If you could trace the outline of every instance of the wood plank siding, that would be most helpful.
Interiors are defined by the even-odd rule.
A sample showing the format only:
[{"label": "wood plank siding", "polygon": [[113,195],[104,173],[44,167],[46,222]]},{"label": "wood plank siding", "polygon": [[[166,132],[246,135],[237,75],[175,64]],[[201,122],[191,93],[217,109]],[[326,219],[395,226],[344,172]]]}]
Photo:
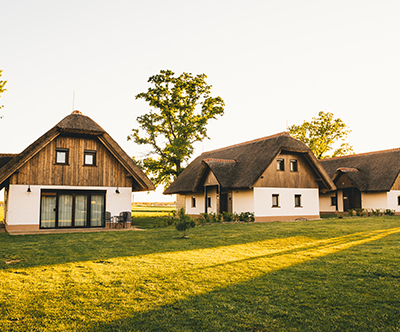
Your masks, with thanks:
[{"label": "wood plank siding", "polygon": [[[122,187],[132,187],[132,178],[127,171],[121,164],[105,147],[97,138],[89,137],[77,137],[59,136],[45,146],[13,174],[10,179],[10,184],[41,185],[93,186]],[[69,149],[68,161],[67,165],[56,164],[56,148],[60,148]],[[85,150],[96,151],[96,162],[95,166],[84,165],[84,154]]]},{"label": "wood plank siding", "polygon": [[[256,182],[253,187],[269,187],[292,188],[319,188],[318,183],[316,180],[317,175],[311,170],[309,164],[301,154],[290,153],[280,153],[271,163]],[[284,171],[277,170],[277,165],[278,159],[283,159],[284,163]],[[290,166],[290,160],[297,160],[297,171],[291,171]]]},{"label": "wood plank siding", "polygon": [[392,190],[400,190],[400,174],[399,174],[396,179],[391,189]]}]

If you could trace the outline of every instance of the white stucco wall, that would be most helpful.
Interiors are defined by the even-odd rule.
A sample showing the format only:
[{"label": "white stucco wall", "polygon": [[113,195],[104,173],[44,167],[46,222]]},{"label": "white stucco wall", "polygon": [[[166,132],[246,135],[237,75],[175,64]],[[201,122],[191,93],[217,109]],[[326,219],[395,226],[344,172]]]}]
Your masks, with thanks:
[{"label": "white stucco wall", "polygon": [[120,194],[115,193],[116,187],[86,187],[56,186],[30,186],[31,192],[27,192],[28,185],[10,185],[8,193],[8,200],[6,220],[8,225],[39,225],[40,219],[40,209],[41,189],[64,190],[106,190],[106,211],[110,211],[112,215],[119,215],[120,212],[125,211],[131,211],[132,193],[131,188],[119,188]]},{"label": "white stucco wall", "polygon": [[[318,189],[308,188],[254,188],[254,212],[256,217],[271,216],[302,216],[319,215],[319,193]],[[279,194],[279,203],[280,207],[272,207],[272,194]],[[294,198],[296,194],[301,194],[301,203],[302,207],[295,207]]]},{"label": "white stucco wall", "polygon": [[[362,208],[367,209],[387,209],[388,207],[388,194],[387,192],[379,193],[366,193],[362,192],[361,195],[362,204]],[[396,204],[397,202],[397,195],[396,197]]]},{"label": "white stucco wall", "polygon": [[246,212],[255,212],[254,207],[254,194],[253,190],[249,189],[250,190],[245,190],[233,191],[232,194],[232,211],[237,213]]},{"label": "white stucco wall", "polygon": [[[196,193],[196,194],[186,195],[185,200],[185,210],[186,214],[193,215],[199,215],[200,213],[204,213],[205,209],[204,193]],[[196,200],[196,206],[192,208],[192,198],[193,196]]]},{"label": "white stucco wall", "polygon": [[393,210],[397,211],[395,212],[400,212],[400,207],[398,204],[398,196],[400,196],[400,191],[398,190],[393,190],[387,193],[387,208]]},{"label": "white stucco wall", "polygon": [[[208,213],[217,213],[217,208],[218,204],[217,199],[217,187],[214,186],[207,189],[207,196],[211,198],[211,207],[208,207],[207,210]],[[205,209],[205,205],[204,203],[204,207]]]},{"label": "white stucco wall", "polygon": [[319,198],[319,208],[321,212],[330,212],[335,213],[336,211],[336,206],[332,206],[331,203],[331,197],[335,197],[336,195],[334,191],[333,193],[329,193],[325,194],[320,193]]}]

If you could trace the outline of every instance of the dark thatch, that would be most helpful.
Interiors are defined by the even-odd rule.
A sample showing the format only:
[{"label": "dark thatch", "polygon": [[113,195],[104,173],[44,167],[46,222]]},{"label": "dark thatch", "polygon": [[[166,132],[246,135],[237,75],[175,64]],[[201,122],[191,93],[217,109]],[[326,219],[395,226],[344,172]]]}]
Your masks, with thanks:
[{"label": "dark thatch", "polygon": [[365,192],[390,191],[394,184],[400,172],[400,149],[389,150],[358,154],[320,160],[321,165],[323,166],[330,177],[334,180],[340,177],[341,174],[346,174],[349,178],[360,191]]},{"label": "dark thatch", "polygon": [[119,145],[94,121],[90,118],[81,114],[79,111],[75,111],[66,117],[51,129],[35,141],[19,154],[14,155],[10,158],[13,155],[0,154],[0,186],[4,184],[7,179],[25,163],[38,153],[41,149],[52,141],[61,134],[96,136],[109,150],[124,167],[132,177],[136,180],[137,184],[133,189],[137,191],[155,190],[155,186]]},{"label": "dark thatch", "polygon": [[251,188],[274,159],[281,151],[293,152],[303,154],[308,161],[310,165],[322,181],[325,188],[329,190],[334,190],[334,185],[311,151],[305,144],[291,137],[286,132],[275,135],[243,143],[204,153],[191,162],[187,167],[169,187],[165,190],[165,194],[198,192],[201,191],[200,185],[208,169],[212,171],[222,188],[234,190],[239,189]]}]

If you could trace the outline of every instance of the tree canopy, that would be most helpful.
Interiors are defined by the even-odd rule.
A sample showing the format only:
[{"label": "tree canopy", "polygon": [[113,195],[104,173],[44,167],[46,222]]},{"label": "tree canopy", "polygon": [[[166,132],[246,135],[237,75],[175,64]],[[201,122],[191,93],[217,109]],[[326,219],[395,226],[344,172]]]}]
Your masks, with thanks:
[{"label": "tree canopy", "polygon": [[[311,122],[304,121],[302,125],[293,125],[288,128],[290,134],[304,143],[310,148],[318,159],[341,156],[353,153],[353,147],[346,142],[345,141],[348,135],[351,131],[340,118],[335,119],[332,113],[320,111],[317,118],[313,117]],[[342,143],[335,149],[334,150],[335,143]],[[333,150],[333,154],[327,154]]]},{"label": "tree canopy", "polygon": [[[4,81],[0,80],[0,96],[1,98],[1,94],[7,90],[4,87],[7,82],[8,81]],[[2,75],[2,70],[0,70],[0,78]],[[0,110],[3,106],[4,105],[0,105]],[[2,117],[3,116],[0,116],[0,120]]]},{"label": "tree canopy", "polygon": [[193,152],[193,144],[208,138],[206,126],[209,120],[224,114],[224,102],[222,97],[211,97],[211,86],[206,83],[207,76],[203,74],[194,76],[190,73],[183,73],[177,77],[171,70],[161,70],[159,74],[149,77],[148,82],[152,85],[147,92],[143,92],[136,95],[136,99],[142,99],[149,103],[151,110],[147,114],[137,117],[139,128],[132,129],[132,134],[128,136],[128,140],[132,139],[138,144],[150,145],[151,149],[146,158],[138,161],[152,181],[157,185],[161,184],[168,185],[183,171],[183,163],[189,159]]}]

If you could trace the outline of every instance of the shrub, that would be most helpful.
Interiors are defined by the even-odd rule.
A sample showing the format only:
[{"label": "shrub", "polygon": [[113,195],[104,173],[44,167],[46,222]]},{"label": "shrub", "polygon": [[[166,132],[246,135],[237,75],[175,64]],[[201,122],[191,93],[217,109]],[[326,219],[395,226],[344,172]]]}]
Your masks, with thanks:
[{"label": "shrub", "polygon": [[395,210],[387,209],[386,209],[384,213],[385,215],[390,216],[395,215]]},{"label": "shrub", "polygon": [[354,216],[354,214],[355,210],[353,209],[348,209],[348,215],[350,216]]},{"label": "shrub", "polygon": [[209,214],[207,213],[200,213],[200,215],[201,215],[203,219],[198,220],[201,222],[207,223],[211,223],[211,218]]},{"label": "shrub", "polygon": [[230,222],[234,220],[234,214],[232,213],[227,212],[223,212],[223,218],[224,222]]},{"label": "shrub", "polygon": [[178,217],[175,222],[175,226],[178,231],[182,231],[184,232],[183,237],[186,238],[186,231],[188,228],[195,227],[195,223],[196,224],[194,219],[188,215],[186,215],[183,208],[181,209],[180,209],[178,213]]},{"label": "shrub", "polygon": [[381,215],[381,210],[379,209],[371,209],[371,211],[374,216],[378,216]]},{"label": "shrub", "polygon": [[255,219],[254,214],[255,213],[247,212],[242,212],[241,214],[240,212],[239,219],[240,221],[249,222],[254,222]]},{"label": "shrub", "polygon": [[356,216],[363,216],[365,213],[363,208],[360,208],[356,209]]}]

